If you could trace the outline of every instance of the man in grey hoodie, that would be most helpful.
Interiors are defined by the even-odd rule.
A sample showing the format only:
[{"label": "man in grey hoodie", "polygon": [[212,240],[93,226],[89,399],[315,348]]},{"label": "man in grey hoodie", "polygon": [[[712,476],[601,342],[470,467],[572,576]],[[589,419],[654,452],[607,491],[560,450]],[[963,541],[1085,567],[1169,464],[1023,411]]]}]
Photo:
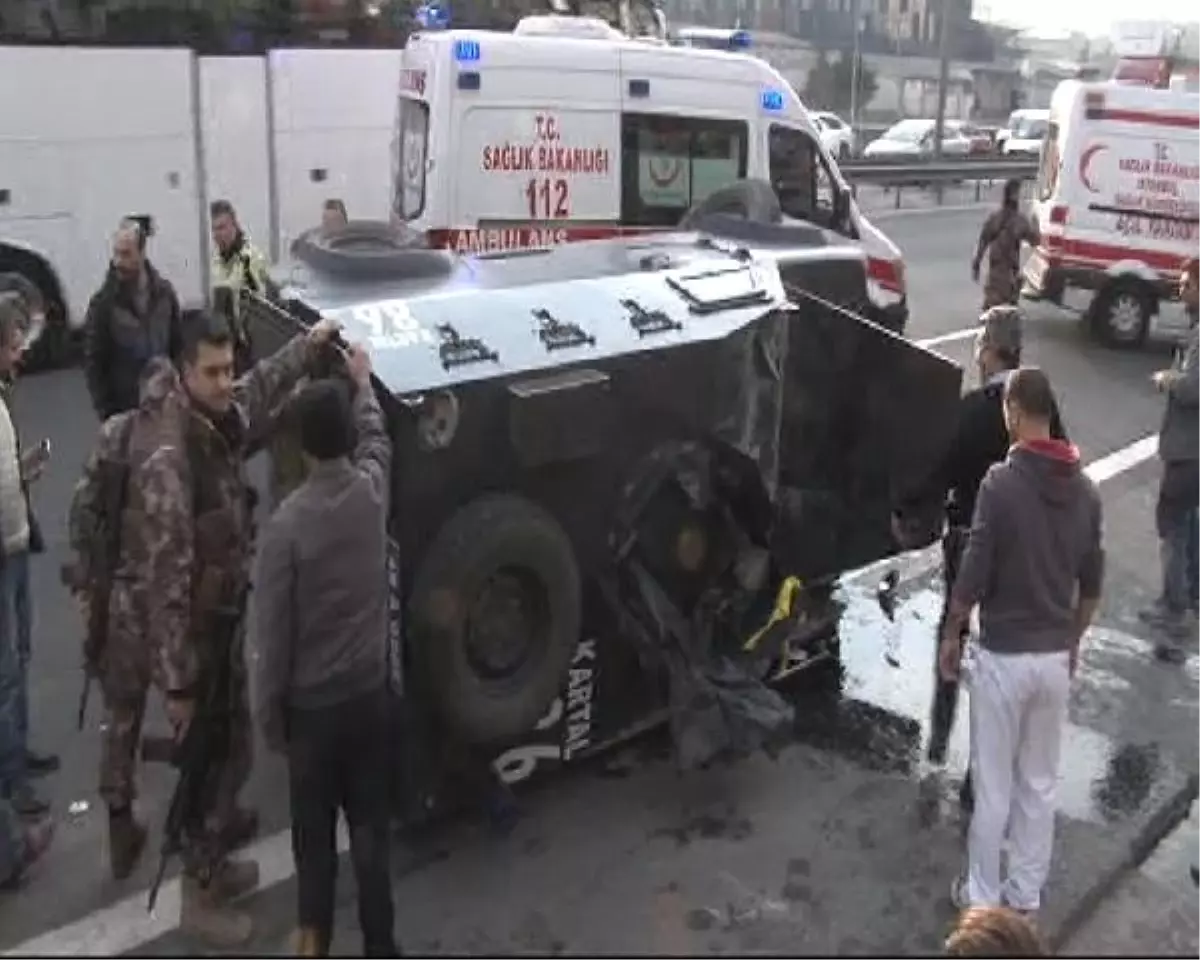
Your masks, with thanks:
[{"label": "man in grey hoodie", "polygon": [[1165,634],[1169,642],[1157,645],[1155,654],[1161,659],[1177,663],[1185,659],[1181,641],[1196,634],[1196,590],[1198,573],[1189,538],[1195,535],[1200,482],[1200,331],[1197,326],[1197,314],[1200,301],[1200,262],[1193,258],[1183,265],[1179,295],[1191,320],[1190,330],[1170,369],[1154,373],[1153,384],[1167,397],[1159,438],[1159,455],[1163,465],[1156,511],[1156,522],[1162,565],[1162,591],[1154,607],[1140,612],[1141,619]]},{"label": "man in grey hoodie", "polygon": [[[953,590],[942,637],[938,666],[945,681],[959,677],[963,627],[974,605],[980,605],[979,646],[969,672],[972,752],[971,770],[976,798],[968,838],[968,872],[954,884],[953,896],[958,906],[1004,906],[1029,914],[1037,912],[1050,865],[1054,826],[1054,796],[1062,732],[1066,721],[1070,682],[1076,668],[1081,640],[1094,614],[1103,577],[1102,514],[1098,490],[1082,471],[1077,449],[1068,442],[1051,438],[1051,421],[1056,404],[1047,376],[1035,367],[1015,370],[1005,386],[1004,415],[1012,446],[1006,460],[990,468],[979,490],[967,547]],[[1000,854],[1007,827],[1009,846],[1007,881],[1001,886]]]}]

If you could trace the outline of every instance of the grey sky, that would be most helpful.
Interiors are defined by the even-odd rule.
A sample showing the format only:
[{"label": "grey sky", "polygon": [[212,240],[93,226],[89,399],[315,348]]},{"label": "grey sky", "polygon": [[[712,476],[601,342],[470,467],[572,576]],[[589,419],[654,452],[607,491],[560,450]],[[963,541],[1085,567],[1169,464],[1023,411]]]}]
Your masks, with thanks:
[{"label": "grey sky", "polygon": [[1125,19],[1162,19],[1180,22],[1197,19],[1195,0],[1137,0],[1136,4],[1125,0],[976,0],[977,15],[986,12],[989,19],[1028,29],[1038,34],[1052,35],[1081,29],[1092,35],[1107,35],[1113,21]]}]

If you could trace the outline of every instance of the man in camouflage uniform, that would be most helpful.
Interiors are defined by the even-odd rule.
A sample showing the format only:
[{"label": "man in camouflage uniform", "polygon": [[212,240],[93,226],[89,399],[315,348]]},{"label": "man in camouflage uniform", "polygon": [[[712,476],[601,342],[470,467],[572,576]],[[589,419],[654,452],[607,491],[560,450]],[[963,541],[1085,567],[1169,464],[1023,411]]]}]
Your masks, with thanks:
[{"label": "man in camouflage uniform", "polygon": [[[108,418],[101,426],[98,443],[85,465],[68,511],[69,544],[78,561],[68,576],[83,609],[83,623],[88,623],[91,602],[107,604],[107,635],[104,650],[85,649],[85,669],[99,680],[106,708],[102,734],[99,792],[109,811],[109,863],[114,880],[130,876],[145,846],[146,830],[134,816],[137,756],[153,662],[153,634],[144,629],[145,587],[134,578],[140,559],[128,550],[121,550],[114,569],[108,572],[112,588],[107,597],[92,598],[89,587],[100,573],[87,568],[93,560],[92,543],[100,534],[99,514],[109,503],[102,468],[105,463],[137,464],[152,455],[170,418],[179,421],[185,414],[173,368],[163,359],[149,361],[148,377],[143,383],[138,406]],[[112,522],[119,524],[121,543],[129,543],[140,518],[127,510]]]},{"label": "man in camouflage uniform", "polygon": [[[234,340],[225,321],[198,310],[186,316],[180,370],[158,360],[144,383],[142,404],[131,416],[127,440],[128,481],[121,525],[121,549],[109,605],[109,638],[99,669],[110,714],[102,781],[110,806],[132,796],[132,752],[139,737],[144,691],[150,679],[166,694],[168,716],[181,739],[193,717],[196,686],[212,667],[214,618],[240,607],[249,586],[249,565],[253,548],[252,491],[243,468],[248,438],[261,433],[275,408],[304,372],[314,348],[326,342],[336,327],[325,321],[234,380]],[[232,742],[212,777],[211,806],[203,824],[191,824],[185,834],[181,928],[224,947],[245,942],[252,934],[251,918],[229,908],[229,901],[258,885],[257,864],[229,860],[229,850],[256,830],[256,818],[235,805],[252,763],[252,730],[249,718],[242,626],[239,621],[231,649]],[[122,429],[117,418],[106,423],[77,495],[72,524],[73,539],[98,526],[85,518],[99,508],[95,465],[121,456]],[[113,839],[140,833],[125,807],[128,829],[120,828]]]},{"label": "man in camouflage uniform", "polygon": [[1021,181],[1014,179],[1006,182],[1002,206],[988,217],[981,228],[976,251],[971,266],[973,279],[979,283],[982,258],[986,252],[988,256],[988,271],[984,289],[983,311],[998,305],[1014,305],[1018,303],[1021,286],[1021,242],[1036,246],[1041,240],[1036,223],[1020,211]]}]

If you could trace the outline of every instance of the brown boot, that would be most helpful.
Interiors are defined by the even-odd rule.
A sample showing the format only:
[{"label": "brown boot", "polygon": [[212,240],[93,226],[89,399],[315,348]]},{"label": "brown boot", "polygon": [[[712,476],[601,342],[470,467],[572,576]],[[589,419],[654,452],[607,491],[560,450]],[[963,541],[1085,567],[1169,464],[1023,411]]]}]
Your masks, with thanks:
[{"label": "brown boot", "polygon": [[225,860],[216,870],[210,883],[211,892],[215,901],[225,903],[246,895],[256,889],[259,883],[259,865],[252,861],[239,861]]},{"label": "brown boot", "polygon": [[321,958],[328,956],[328,945],[317,929],[313,927],[301,927],[296,933],[296,956],[303,957]]},{"label": "brown boot", "polygon": [[205,889],[195,878],[186,876],[182,878],[180,928],[185,935],[197,938],[214,947],[227,949],[244,945],[252,938],[254,930],[253,922],[250,916],[227,905],[215,896],[214,884]]},{"label": "brown boot", "polygon": [[144,848],[147,837],[146,828],[137,821],[129,808],[109,811],[109,847],[111,872],[114,880],[123,880],[130,876],[137,864]]}]

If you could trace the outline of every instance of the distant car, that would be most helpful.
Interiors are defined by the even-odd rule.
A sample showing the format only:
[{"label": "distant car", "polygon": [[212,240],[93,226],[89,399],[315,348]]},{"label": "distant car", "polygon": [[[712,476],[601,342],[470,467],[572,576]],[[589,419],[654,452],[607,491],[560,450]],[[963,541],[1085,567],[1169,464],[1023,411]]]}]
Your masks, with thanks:
[{"label": "distant car", "polygon": [[821,142],[832,156],[839,160],[847,160],[855,153],[854,133],[852,127],[835,114],[828,112],[810,112],[810,116],[819,132]]},{"label": "distant car", "polygon": [[1004,141],[1001,151],[1004,156],[1027,157],[1039,157],[1049,124],[1049,111],[1030,111],[1020,118],[1010,130],[1008,136]]},{"label": "distant car", "polygon": [[[882,162],[903,163],[931,159],[934,152],[935,121],[931,119],[908,119],[897,122],[877,139],[868,144],[863,152],[864,158]],[[965,135],[962,122],[947,120],[944,125],[942,144],[942,156],[951,159],[965,158],[970,151],[970,139]]]},{"label": "distant car", "polygon": [[1015,130],[1023,130],[1026,123],[1031,120],[1048,120],[1048,110],[1028,108],[1023,108],[1013,111],[1010,115],[1006,127],[997,132],[995,140],[997,149],[1004,153],[1005,145]]},{"label": "distant car", "polygon": [[963,124],[962,132],[968,139],[968,156],[986,156],[992,153],[995,148],[992,134],[988,130],[969,124]]}]

